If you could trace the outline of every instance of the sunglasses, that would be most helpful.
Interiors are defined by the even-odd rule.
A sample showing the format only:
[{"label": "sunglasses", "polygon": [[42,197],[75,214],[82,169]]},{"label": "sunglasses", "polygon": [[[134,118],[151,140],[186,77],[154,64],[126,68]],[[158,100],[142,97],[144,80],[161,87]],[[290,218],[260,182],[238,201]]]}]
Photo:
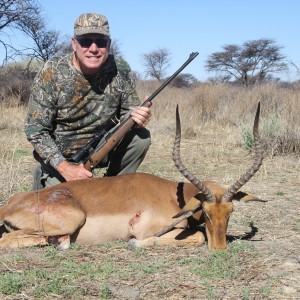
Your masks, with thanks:
[{"label": "sunglasses", "polygon": [[80,46],[84,48],[89,48],[94,42],[98,48],[106,48],[108,43],[108,39],[102,38],[94,38],[96,39],[90,38],[80,38],[76,37],[76,39],[80,45]]}]

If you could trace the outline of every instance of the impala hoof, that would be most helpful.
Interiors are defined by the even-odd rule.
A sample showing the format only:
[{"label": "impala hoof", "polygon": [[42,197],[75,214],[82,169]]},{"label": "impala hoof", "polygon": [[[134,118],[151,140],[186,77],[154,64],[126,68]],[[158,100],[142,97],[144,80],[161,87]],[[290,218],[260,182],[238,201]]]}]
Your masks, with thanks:
[{"label": "impala hoof", "polygon": [[70,245],[70,236],[68,235],[64,235],[60,236],[52,236],[48,237],[48,244],[49,244],[56,247],[57,250],[63,251],[69,249]]},{"label": "impala hoof", "polygon": [[130,248],[136,248],[138,245],[138,240],[135,238],[133,238],[129,240],[127,244],[127,247]]}]

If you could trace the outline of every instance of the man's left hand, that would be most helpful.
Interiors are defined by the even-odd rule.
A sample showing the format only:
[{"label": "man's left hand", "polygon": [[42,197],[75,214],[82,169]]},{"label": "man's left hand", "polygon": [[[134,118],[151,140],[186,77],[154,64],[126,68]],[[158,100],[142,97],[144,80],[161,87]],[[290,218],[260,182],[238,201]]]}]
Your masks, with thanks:
[{"label": "man's left hand", "polygon": [[141,128],[146,127],[150,120],[151,115],[151,111],[149,107],[147,107],[141,106],[137,108],[131,113],[132,118],[137,125],[137,127]]}]

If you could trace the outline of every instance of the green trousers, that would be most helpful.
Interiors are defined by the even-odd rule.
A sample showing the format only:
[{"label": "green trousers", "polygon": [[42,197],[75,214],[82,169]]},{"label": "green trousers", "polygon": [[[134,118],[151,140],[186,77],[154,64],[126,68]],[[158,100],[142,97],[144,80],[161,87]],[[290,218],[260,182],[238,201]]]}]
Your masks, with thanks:
[{"label": "green trousers", "polygon": [[[128,132],[116,147],[115,149],[108,153],[104,160],[96,168],[107,168],[105,176],[114,176],[127,173],[134,173],[142,162],[151,144],[151,139],[150,132],[144,128],[135,128]],[[46,164],[42,164],[38,163],[35,168],[33,176],[34,174],[33,190],[35,190],[55,185],[65,181],[65,179],[55,170],[50,166]]]}]

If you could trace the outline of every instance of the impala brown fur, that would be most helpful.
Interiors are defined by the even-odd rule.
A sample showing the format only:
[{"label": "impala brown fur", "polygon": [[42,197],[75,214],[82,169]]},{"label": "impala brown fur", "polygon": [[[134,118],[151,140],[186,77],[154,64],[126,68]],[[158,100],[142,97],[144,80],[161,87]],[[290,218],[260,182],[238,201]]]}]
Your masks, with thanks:
[{"label": "impala brown fur", "polygon": [[[229,218],[233,208],[232,199],[250,201],[259,199],[238,190],[245,180],[249,180],[258,169],[261,163],[262,157],[230,188],[225,188],[212,181],[200,181],[188,172],[181,162],[179,154],[180,128],[179,115],[177,111],[177,131],[174,149],[173,158],[178,169],[190,182],[186,183],[169,181],[153,175],[140,173],[122,175],[114,177],[97,178],[66,182],[53,187],[31,192],[19,193],[12,197],[8,203],[0,209],[0,218],[3,222],[0,232],[0,248],[40,245],[56,245],[58,249],[66,250],[72,241],[84,244],[96,244],[102,242],[120,240],[130,240],[130,245],[143,246],[156,244],[163,245],[199,245],[205,242],[204,235],[198,230],[198,226],[205,222],[209,250],[226,249],[226,234]],[[174,216],[180,220],[170,226],[174,221]]]}]

